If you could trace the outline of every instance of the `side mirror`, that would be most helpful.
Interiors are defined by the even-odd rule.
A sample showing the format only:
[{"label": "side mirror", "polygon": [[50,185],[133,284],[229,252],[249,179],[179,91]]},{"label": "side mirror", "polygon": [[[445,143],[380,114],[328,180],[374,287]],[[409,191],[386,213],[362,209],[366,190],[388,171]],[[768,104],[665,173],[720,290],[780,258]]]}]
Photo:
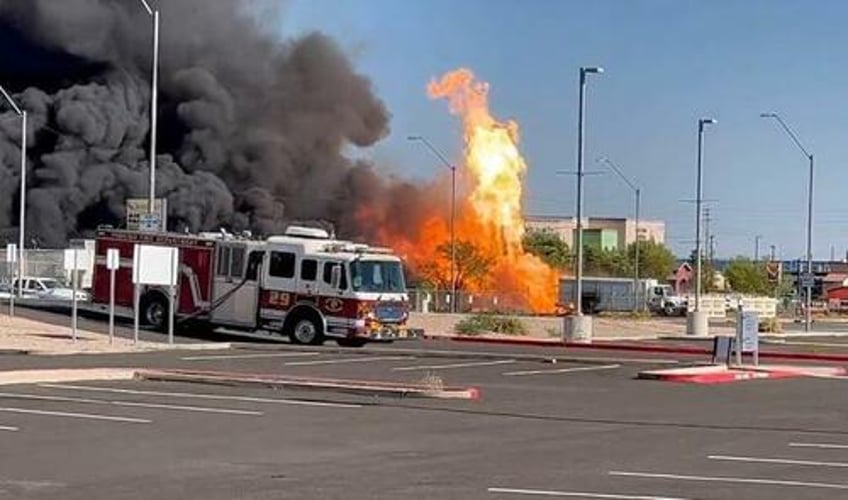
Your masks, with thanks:
[{"label": "side mirror", "polygon": [[336,265],[332,267],[331,276],[331,285],[333,289],[338,290],[340,286],[342,274],[342,270],[340,265]]}]

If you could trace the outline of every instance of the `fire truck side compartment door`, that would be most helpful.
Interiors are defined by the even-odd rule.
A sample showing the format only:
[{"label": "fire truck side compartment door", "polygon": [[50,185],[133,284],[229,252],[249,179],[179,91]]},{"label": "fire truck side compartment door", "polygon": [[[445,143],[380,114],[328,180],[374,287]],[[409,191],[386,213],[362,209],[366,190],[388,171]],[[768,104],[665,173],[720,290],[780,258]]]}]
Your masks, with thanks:
[{"label": "fire truck side compartment door", "polygon": [[243,242],[219,243],[217,250],[216,267],[214,277],[214,293],[212,317],[214,323],[246,327],[255,327],[259,288],[255,266],[251,270],[251,264],[262,257],[254,257],[249,251],[249,246]]},{"label": "fire truck side compartment door", "polygon": [[297,287],[297,277],[301,270],[299,263],[300,252],[297,247],[286,245],[274,245],[267,253],[266,264],[262,270],[263,280],[261,304],[261,316],[266,319],[282,320],[290,309],[294,306]]}]

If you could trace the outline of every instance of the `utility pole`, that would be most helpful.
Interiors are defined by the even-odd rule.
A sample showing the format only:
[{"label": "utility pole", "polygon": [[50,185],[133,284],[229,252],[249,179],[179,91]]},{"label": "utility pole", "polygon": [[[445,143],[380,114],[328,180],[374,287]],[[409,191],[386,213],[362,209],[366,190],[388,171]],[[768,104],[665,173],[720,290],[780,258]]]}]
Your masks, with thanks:
[{"label": "utility pole", "polygon": [[716,249],[715,240],[715,235],[711,235],[710,234],[708,246],[709,244],[709,261],[710,265],[712,265],[715,257],[715,247]]},{"label": "utility pole", "polygon": [[705,236],[704,238],[708,245],[706,253],[708,257],[709,263],[712,264],[713,255],[712,254],[712,249],[711,245],[713,240],[713,236],[711,233],[711,224],[712,220],[711,213],[711,209],[708,207],[704,207],[703,211],[704,213],[703,217],[704,229]]}]

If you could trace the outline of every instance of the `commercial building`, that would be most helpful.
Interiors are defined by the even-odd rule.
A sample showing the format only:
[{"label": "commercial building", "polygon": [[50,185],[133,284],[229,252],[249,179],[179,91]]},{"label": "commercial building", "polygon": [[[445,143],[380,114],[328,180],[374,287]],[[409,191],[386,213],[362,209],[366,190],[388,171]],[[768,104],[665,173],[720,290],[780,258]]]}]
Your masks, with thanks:
[{"label": "commercial building", "polygon": [[[585,246],[601,249],[622,249],[637,240],[636,220],[627,218],[598,218],[590,217],[583,219],[583,237]],[[543,231],[555,233],[572,248],[576,237],[576,218],[560,216],[534,216],[525,216],[525,228],[529,231]],[[657,220],[639,220],[638,237],[640,241],[652,241],[665,244],[665,222]]]}]

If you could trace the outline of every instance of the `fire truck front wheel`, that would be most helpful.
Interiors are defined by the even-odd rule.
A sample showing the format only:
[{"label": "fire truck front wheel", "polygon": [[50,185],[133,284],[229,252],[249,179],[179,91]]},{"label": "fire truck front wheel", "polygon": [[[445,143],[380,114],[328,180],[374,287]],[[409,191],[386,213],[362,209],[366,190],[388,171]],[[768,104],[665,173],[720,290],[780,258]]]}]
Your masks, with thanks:
[{"label": "fire truck front wheel", "polygon": [[315,314],[303,313],[293,318],[289,325],[289,335],[293,343],[304,345],[321,345],[324,341],[324,335],[320,320]]}]

